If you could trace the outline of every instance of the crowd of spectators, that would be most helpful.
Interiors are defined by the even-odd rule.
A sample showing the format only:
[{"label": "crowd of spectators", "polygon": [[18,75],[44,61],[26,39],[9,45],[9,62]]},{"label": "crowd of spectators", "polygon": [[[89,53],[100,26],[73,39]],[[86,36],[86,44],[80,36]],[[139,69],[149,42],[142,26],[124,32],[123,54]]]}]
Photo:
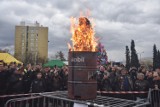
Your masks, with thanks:
[{"label": "crowd of spectators", "polygon": [[16,63],[11,63],[9,66],[4,64],[0,63],[0,95],[9,94],[14,94],[33,93],[37,93],[54,91],[59,90],[66,90],[67,88],[68,69],[68,67],[66,66],[61,67],[63,68],[58,68],[55,64],[54,68],[51,69],[50,67],[42,67],[40,64],[33,66],[30,64],[29,64],[25,67],[21,65],[17,65]]},{"label": "crowd of spectators", "polygon": [[148,88],[155,89],[159,89],[160,87],[160,69],[157,69],[154,71],[150,69],[151,70],[148,70],[143,66],[137,69],[136,67],[131,67],[128,71],[123,65],[121,66],[117,66],[111,67],[110,65],[106,67],[102,66],[100,66],[99,69],[96,74],[96,78],[98,83],[98,90],[103,91],[147,91],[150,89]]},{"label": "crowd of spectators", "polygon": [[[12,63],[9,65],[7,65],[1,62],[0,65],[0,95],[13,94],[34,93],[49,92],[59,90],[67,90],[68,73],[69,71],[68,66],[64,66],[61,68],[57,67],[56,64],[53,68],[47,67],[43,67],[39,64],[34,66],[30,64],[26,65],[25,67],[22,65],[17,65],[16,63]],[[95,72],[93,76],[97,81],[97,90],[102,91],[148,91],[150,87],[151,88],[154,88],[159,89],[160,87],[160,69],[156,69],[155,71],[151,70],[147,70],[146,68],[142,66],[138,69],[134,67],[132,67],[128,70],[123,66],[110,66],[112,65],[104,66],[101,65],[97,67],[97,71]]]}]

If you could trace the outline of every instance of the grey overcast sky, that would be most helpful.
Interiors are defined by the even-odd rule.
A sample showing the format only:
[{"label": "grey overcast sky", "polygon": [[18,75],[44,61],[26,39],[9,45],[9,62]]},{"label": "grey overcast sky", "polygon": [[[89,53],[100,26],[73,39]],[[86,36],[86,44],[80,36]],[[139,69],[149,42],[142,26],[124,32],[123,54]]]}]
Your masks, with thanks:
[{"label": "grey overcast sky", "polygon": [[101,38],[100,41],[105,47],[108,54],[109,60],[113,60],[120,61],[125,60],[125,47],[127,44],[130,48],[130,43],[133,38],[135,41],[137,53],[144,52],[141,57],[152,57],[152,49],[155,43],[160,50],[160,0],[0,0],[0,48],[6,48],[10,49],[10,51],[14,53],[14,43],[15,25],[19,25],[20,21],[25,21],[31,23],[38,21],[41,25],[49,27],[49,56],[53,55],[59,50],[63,51],[67,57],[68,48],[66,44],[70,41],[71,36],[70,29],[70,17],[78,17],[80,12],[86,12],[87,9],[89,9],[91,13],[90,17],[94,19],[96,25],[95,28],[96,36]]}]

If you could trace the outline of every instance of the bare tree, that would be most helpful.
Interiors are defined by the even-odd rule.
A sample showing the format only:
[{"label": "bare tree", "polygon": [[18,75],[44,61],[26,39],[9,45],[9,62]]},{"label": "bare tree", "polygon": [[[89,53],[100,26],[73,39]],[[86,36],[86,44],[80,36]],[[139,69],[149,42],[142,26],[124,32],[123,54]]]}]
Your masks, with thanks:
[{"label": "bare tree", "polygon": [[64,53],[62,51],[58,51],[55,55],[55,58],[61,60],[61,61],[65,61],[66,60],[64,56]]}]

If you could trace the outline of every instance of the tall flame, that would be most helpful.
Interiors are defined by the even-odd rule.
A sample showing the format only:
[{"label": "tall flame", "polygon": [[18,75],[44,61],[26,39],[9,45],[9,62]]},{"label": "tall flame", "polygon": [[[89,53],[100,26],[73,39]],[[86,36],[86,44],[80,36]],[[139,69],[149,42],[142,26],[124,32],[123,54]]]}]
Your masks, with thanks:
[{"label": "tall flame", "polygon": [[71,37],[73,47],[71,48],[70,44],[69,47],[72,52],[73,51],[90,51],[95,52],[96,50],[96,48],[97,44],[96,39],[94,35],[95,35],[94,29],[94,25],[92,24],[91,24],[90,20],[86,17],[80,17],[78,21],[78,25],[77,23],[77,19],[72,17],[71,20],[71,27],[72,39]]}]

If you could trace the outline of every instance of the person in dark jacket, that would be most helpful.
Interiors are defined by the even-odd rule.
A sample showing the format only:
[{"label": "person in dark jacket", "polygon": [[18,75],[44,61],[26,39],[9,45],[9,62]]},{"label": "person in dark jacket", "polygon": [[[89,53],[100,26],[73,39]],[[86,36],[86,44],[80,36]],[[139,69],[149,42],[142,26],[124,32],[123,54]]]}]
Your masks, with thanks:
[{"label": "person in dark jacket", "polygon": [[67,90],[68,88],[68,72],[70,71],[66,70],[64,76],[64,90]]},{"label": "person in dark jacket", "polygon": [[129,71],[129,74],[133,82],[134,85],[136,78],[137,80],[137,75],[138,71],[136,67],[131,67]]},{"label": "person in dark jacket", "polygon": [[144,80],[144,74],[142,73],[138,73],[137,76],[137,80],[135,81],[134,90],[137,91],[148,91],[149,89],[149,85],[148,81]]},{"label": "person in dark jacket", "polygon": [[[9,70],[5,69],[5,65],[3,61],[0,61],[0,96],[3,95],[4,95],[8,92],[6,92],[7,86],[8,72],[8,71]],[[0,99],[0,107],[3,107],[5,103],[4,99]]]},{"label": "person in dark jacket", "polygon": [[103,89],[103,81],[105,68],[102,66],[100,66],[98,71],[97,72],[97,78],[96,76],[97,80],[97,89],[98,91],[102,91]]},{"label": "person in dark jacket", "polygon": [[[36,79],[32,81],[34,82],[31,83],[31,88],[30,92],[35,93],[41,93],[46,91],[46,86],[45,82],[42,77],[42,72],[37,72]],[[43,99],[41,98],[40,97],[39,102],[38,104],[38,99],[35,99],[34,103],[34,107],[43,107]]]},{"label": "person in dark jacket", "polygon": [[59,73],[61,81],[61,90],[66,90],[67,89],[68,79],[68,68],[69,67],[65,66],[61,69],[61,72]]},{"label": "person in dark jacket", "polygon": [[122,69],[121,72],[121,74],[118,78],[119,91],[129,91],[133,90],[133,83],[131,78],[128,74],[128,73],[127,69]]},{"label": "person in dark jacket", "polygon": [[118,85],[114,85],[117,84],[118,84],[118,76],[117,72],[116,67],[112,67],[109,77],[110,82],[112,91],[118,91],[119,89]]},{"label": "person in dark jacket", "polygon": [[18,67],[11,76],[9,80],[8,91],[9,94],[20,94],[24,93],[23,80],[23,75],[20,69]]},{"label": "person in dark jacket", "polygon": [[32,81],[34,82],[31,83],[31,90],[29,90],[33,93],[39,93],[47,91],[46,90],[46,86],[45,82],[42,77],[42,73],[40,72],[38,72],[36,76],[36,79]]},{"label": "person in dark jacket", "polygon": [[50,72],[50,68],[49,67],[45,67],[44,70],[44,78],[46,86],[46,92],[50,92],[53,91],[52,86],[53,88],[53,83],[52,76]]},{"label": "person in dark jacket", "polygon": [[103,87],[103,91],[111,91],[112,89],[111,88],[111,84],[109,78],[109,72],[105,71],[104,74],[103,80],[102,81]]},{"label": "person in dark jacket", "polygon": [[64,67],[60,69],[59,72],[60,82],[59,80],[60,84],[60,90],[64,90]]},{"label": "person in dark jacket", "polygon": [[[135,81],[134,88],[135,91],[149,91],[149,85],[148,81],[144,80],[144,74],[142,73],[138,73],[137,76],[137,80]],[[136,95],[137,99],[141,98],[145,98],[148,96],[145,94],[138,94]]]},{"label": "person in dark jacket", "polygon": [[153,89],[154,88],[153,81],[153,71],[152,73],[151,71],[147,73],[146,80],[148,81],[149,87],[149,88]]},{"label": "person in dark jacket", "polygon": [[159,76],[158,72],[154,72],[153,75],[153,88],[156,89],[160,89],[160,74]]},{"label": "person in dark jacket", "polygon": [[24,93],[28,93],[30,91],[31,83],[33,80],[32,76],[32,72],[31,68],[26,68],[28,69],[24,69]]},{"label": "person in dark jacket", "polygon": [[54,91],[60,90],[60,79],[61,79],[59,74],[60,70],[59,68],[54,68],[52,74],[53,86],[52,90],[53,88],[53,92]]},{"label": "person in dark jacket", "polygon": [[159,94],[160,96],[160,76],[158,72],[154,71],[153,74],[153,84],[154,88],[153,89],[155,90],[151,91],[151,98],[152,106],[155,107],[160,107],[156,105],[160,105]]},{"label": "person in dark jacket", "polygon": [[7,70],[5,70],[3,61],[0,61],[0,95],[2,95],[6,94],[6,89],[7,83],[6,85],[7,79]]}]

